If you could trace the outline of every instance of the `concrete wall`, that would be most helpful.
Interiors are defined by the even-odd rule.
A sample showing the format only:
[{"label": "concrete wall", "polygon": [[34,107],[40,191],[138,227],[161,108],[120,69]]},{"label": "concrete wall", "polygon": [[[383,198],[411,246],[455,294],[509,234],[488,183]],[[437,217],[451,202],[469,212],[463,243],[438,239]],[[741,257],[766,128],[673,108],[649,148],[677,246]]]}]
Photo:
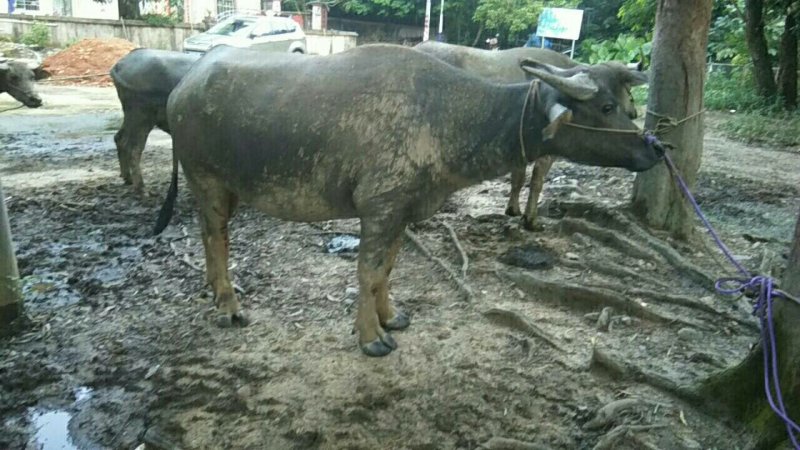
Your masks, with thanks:
[{"label": "concrete wall", "polygon": [[0,36],[8,36],[17,39],[31,28],[34,19],[38,22],[47,24],[50,28],[51,42],[54,46],[65,46],[78,40],[86,38],[103,38],[116,37],[129,40],[138,46],[171,50],[181,50],[183,39],[201,31],[184,24],[166,27],[154,27],[140,21],[123,21],[92,19],[80,19],[63,17],[41,16],[34,17],[17,15],[0,14]]},{"label": "concrete wall", "polygon": [[350,32],[342,32],[330,31],[326,32],[306,31],[307,43],[307,50],[308,54],[327,55],[333,53],[338,53],[348,49],[356,47],[359,34]]},{"label": "concrete wall", "polygon": [[[62,47],[84,38],[103,38],[116,37],[126,39],[141,47],[155,48],[178,51],[182,50],[182,40],[203,30],[186,24],[164,27],[154,27],[140,21],[128,21],[94,20],[44,16],[29,16],[0,14],[0,36],[7,36],[17,39],[32,27],[34,19],[38,22],[48,24],[53,45]],[[307,49],[309,53],[325,55],[342,51],[356,46],[358,34],[349,32],[319,32],[307,31]]]},{"label": "concrete wall", "polygon": [[[15,8],[14,15],[57,16],[69,15],[76,18],[117,20],[119,16],[117,0],[112,0],[107,3],[99,3],[92,0],[39,0],[39,10],[24,10],[19,8]],[[8,0],[2,0],[0,3],[0,14],[8,14]]]}]

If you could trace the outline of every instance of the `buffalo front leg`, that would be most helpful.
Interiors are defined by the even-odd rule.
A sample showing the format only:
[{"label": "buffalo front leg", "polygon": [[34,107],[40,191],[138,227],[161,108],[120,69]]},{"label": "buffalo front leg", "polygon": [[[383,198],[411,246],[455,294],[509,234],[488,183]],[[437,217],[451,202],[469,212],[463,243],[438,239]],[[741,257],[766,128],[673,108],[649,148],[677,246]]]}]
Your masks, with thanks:
[{"label": "buffalo front leg", "polygon": [[537,159],[534,164],[530,185],[529,194],[526,206],[525,213],[522,218],[524,228],[530,230],[542,230],[541,225],[536,223],[538,215],[538,201],[541,194],[546,176],[554,162],[554,157],[550,156],[544,156]]},{"label": "buffalo front leg", "polygon": [[369,356],[385,356],[398,346],[389,332],[384,329],[384,325],[389,329],[404,328],[407,324],[407,318],[399,313],[390,305],[388,297],[388,276],[400,245],[400,238],[405,225],[393,223],[391,219],[361,218],[361,240],[358,259],[359,297],[359,306],[355,325],[359,335],[359,341],[362,351]]},{"label": "buffalo front leg", "polygon": [[511,191],[507,207],[505,213],[510,216],[517,216],[521,215],[521,212],[519,204],[519,195],[525,181],[526,167],[519,168],[514,168],[511,172]]},{"label": "buffalo front leg", "polygon": [[200,219],[202,235],[206,258],[207,280],[213,290],[217,311],[217,324],[222,327],[229,327],[236,323],[240,325],[246,325],[246,319],[241,309],[228,273],[229,239],[228,224],[236,205],[237,199],[235,195],[212,179],[202,179],[190,182],[193,193],[196,197],[200,212]]}]

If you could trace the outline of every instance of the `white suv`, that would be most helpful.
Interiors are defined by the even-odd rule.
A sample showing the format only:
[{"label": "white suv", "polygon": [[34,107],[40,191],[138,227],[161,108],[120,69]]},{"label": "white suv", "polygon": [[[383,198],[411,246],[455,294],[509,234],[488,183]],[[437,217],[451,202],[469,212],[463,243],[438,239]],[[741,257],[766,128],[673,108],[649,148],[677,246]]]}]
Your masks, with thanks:
[{"label": "white suv", "polygon": [[236,15],[224,19],[205,32],[190,37],[184,40],[183,47],[184,52],[204,53],[215,46],[223,44],[235,47],[247,47],[278,52],[306,53],[306,37],[300,26],[294,20],[284,17],[249,15]]}]

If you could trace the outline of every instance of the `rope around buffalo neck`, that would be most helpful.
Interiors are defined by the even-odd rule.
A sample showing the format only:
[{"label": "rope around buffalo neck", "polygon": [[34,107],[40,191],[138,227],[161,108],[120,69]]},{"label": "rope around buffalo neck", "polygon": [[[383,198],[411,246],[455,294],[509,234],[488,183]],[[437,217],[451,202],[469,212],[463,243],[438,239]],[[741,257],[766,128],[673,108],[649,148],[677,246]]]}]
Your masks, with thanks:
[{"label": "rope around buffalo neck", "polygon": [[534,98],[532,102],[535,108],[535,102],[538,95],[539,87],[539,79],[535,79],[530,82],[529,88],[526,94],[521,113],[519,127],[519,135],[521,154],[523,167],[526,167],[528,162],[526,155],[524,140],[524,122],[526,110],[532,93]]}]

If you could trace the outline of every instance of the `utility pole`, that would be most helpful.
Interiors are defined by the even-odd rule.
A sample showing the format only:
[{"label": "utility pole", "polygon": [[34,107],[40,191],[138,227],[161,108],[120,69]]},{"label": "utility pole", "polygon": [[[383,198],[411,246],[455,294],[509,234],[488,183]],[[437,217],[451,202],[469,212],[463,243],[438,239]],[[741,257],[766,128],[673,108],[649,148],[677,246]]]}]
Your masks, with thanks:
[{"label": "utility pole", "polygon": [[444,0],[441,0],[440,9],[439,21],[438,28],[438,34],[440,38],[440,40],[443,33],[443,18],[444,4]]},{"label": "utility pole", "polygon": [[424,23],[423,37],[423,41],[429,40],[430,28],[431,3],[431,0],[426,0],[426,9]]}]

